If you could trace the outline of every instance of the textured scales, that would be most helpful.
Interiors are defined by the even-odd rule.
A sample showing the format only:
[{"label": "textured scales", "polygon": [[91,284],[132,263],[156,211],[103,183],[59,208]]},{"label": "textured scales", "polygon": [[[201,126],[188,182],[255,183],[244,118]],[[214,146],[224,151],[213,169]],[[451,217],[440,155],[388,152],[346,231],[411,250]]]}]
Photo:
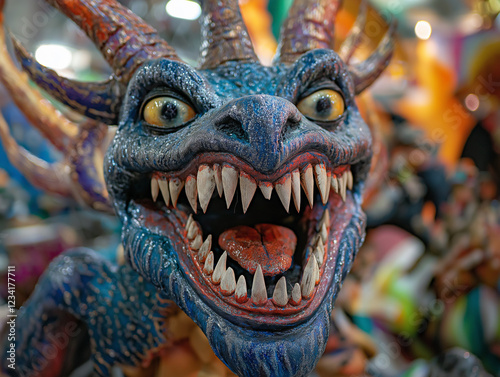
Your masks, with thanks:
[{"label": "textured scales", "polygon": [[[283,26],[279,51],[272,67],[264,67],[258,62],[236,1],[204,1],[200,70],[184,64],[157,32],[115,0],[49,0],[87,33],[115,71],[108,82],[83,84],[62,77],[37,63],[17,41],[14,46],[23,68],[37,85],[90,120],[80,125],[67,120],[31,88],[5,52],[0,55],[0,79],[28,119],[67,157],[60,165],[51,166],[39,161],[15,144],[4,121],[0,116],[0,134],[10,158],[29,180],[51,192],[75,197],[101,211],[113,207],[123,224],[122,238],[127,265],[106,261],[87,249],[69,252],[54,260],[17,318],[16,361],[24,375],[63,376],[90,357],[97,375],[110,377],[113,366],[146,366],[168,342],[165,324],[172,312],[181,308],[205,333],[215,354],[238,376],[307,377],[326,347],[333,304],[339,288],[364,238],[365,216],[361,209],[361,194],[371,158],[371,136],[355,105],[354,96],[373,82],[389,61],[392,51],[392,28],[371,57],[351,67],[332,49],[335,18],[341,2],[297,0]],[[308,247],[296,251],[290,270],[264,279],[259,265],[257,277],[229,257],[215,241],[222,231],[243,223],[262,224],[280,241],[277,223],[294,231]],[[153,90],[178,93],[198,115],[172,132],[153,130],[142,121],[139,111]],[[297,103],[326,82],[342,94],[348,116],[327,124],[317,123],[298,112]],[[313,169],[321,170],[322,178],[339,177],[340,187],[320,180],[318,189],[314,189]],[[349,60],[359,42],[359,29],[341,50]],[[59,347],[58,357],[46,359],[46,345]],[[200,166],[214,170],[214,179],[198,173]],[[279,256],[263,247],[263,252],[274,264]],[[106,132],[106,124],[118,124],[118,132]],[[14,375],[2,359],[2,372]],[[300,189],[306,190],[307,200],[300,200]],[[191,184],[186,183],[187,176],[197,177]],[[57,337],[67,332],[69,341]],[[315,261],[307,268],[302,261]],[[193,214],[191,208],[203,208]]]}]

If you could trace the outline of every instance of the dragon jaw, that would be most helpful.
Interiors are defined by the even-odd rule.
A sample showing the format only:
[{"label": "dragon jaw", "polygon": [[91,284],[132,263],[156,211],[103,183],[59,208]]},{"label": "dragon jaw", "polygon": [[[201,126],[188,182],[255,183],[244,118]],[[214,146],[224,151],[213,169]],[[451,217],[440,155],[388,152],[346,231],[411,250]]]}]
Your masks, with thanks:
[{"label": "dragon jaw", "polygon": [[[371,157],[371,137],[354,104],[352,85],[335,53],[328,50],[317,50],[307,54],[295,66],[265,67],[255,64],[240,67],[240,78],[250,69],[268,78],[257,94],[238,92],[230,74],[236,68],[228,65],[216,71],[198,72],[180,63],[164,60],[151,62],[140,68],[130,84],[118,132],[109,150],[106,165],[108,188],[123,223],[123,242],[128,260],[137,271],[160,288],[167,298],[174,300],[204,331],[217,355],[234,371],[242,376],[253,375],[252,365],[270,376],[303,376],[311,370],[322,352],[328,336],[330,313],[339,287],[364,236],[364,216],[361,210],[361,192]],[[201,109],[199,117],[182,129],[168,134],[149,133],[139,120],[141,104],[149,91],[163,87],[181,90]],[[345,96],[347,111],[345,117],[329,129],[311,122],[297,111],[292,97],[286,98],[285,77],[288,86],[310,87],[325,77],[335,82]],[[308,73],[312,56],[323,68],[312,78]],[[253,356],[242,366],[241,355]],[[219,90],[230,87],[231,94]],[[174,83],[172,77],[185,79]]]}]

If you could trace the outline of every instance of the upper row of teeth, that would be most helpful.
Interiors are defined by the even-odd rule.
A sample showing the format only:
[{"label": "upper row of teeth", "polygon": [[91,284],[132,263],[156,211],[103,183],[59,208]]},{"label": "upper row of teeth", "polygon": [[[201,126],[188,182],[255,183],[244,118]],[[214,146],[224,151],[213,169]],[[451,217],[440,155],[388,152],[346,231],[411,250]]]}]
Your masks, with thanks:
[{"label": "upper row of teeth", "polygon": [[[213,285],[220,285],[220,292],[225,296],[233,296],[238,303],[244,303],[248,301],[247,286],[245,276],[241,275],[236,282],[235,271],[230,267],[226,267],[227,257],[227,251],[222,254],[214,268],[214,254],[212,250],[212,234],[203,241],[201,229],[191,214],[185,226],[191,249],[197,252],[199,263]],[[325,261],[327,234],[327,227],[329,223],[329,214],[327,209],[318,225],[319,230],[312,240],[311,251],[302,275],[301,283],[296,283],[292,290],[290,298],[288,296],[286,276],[281,277],[276,284],[272,298],[272,302],[277,306],[283,307],[288,304],[299,305],[303,299],[311,299],[315,286],[320,282],[320,270]],[[262,268],[259,264],[253,277],[250,299],[256,306],[264,306],[268,301],[267,290]]]},{"label": "upper row of teeth", "polygon": [[160,191],[167,206],[172,202],[172,206],[176,207],[179,196],[184,187],[186,195],[193,210],[197,214],[198,199],[205,214],[215,188],[221,198],[224,192],[227,208],[231,205],[239,180],[243,211],[246,213],[258,186],[266,199],[270,199],[274,187],[286,211],[288,212],[292,196],[297,211],[300,211],[301,191],[301,186],[312,208],[314,203],[314,180],[321,195],[322,204],[326,204],[331,189],[341,196],[342,200],[346,200],[346,189],[352,190],[353,184],[353,175],[349,169],[337,176],[325,168],[323,163],[312,166],[308,165],[304,168],[295,170],[286,174],[275,182],[258,182],[248,174],[235,168],[227,163],[222,166],[216,163],[212,167],[208,165],[200,165],[196,176],[190,174],[184,181],[178,178],[151,178],[151,194],[154,201],[158,198]]}]

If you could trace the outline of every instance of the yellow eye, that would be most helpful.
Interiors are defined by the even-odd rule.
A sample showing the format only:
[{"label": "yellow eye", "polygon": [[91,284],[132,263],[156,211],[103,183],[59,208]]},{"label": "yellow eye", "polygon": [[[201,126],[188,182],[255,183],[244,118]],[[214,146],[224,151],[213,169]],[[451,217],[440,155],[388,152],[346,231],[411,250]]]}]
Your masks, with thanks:
[{"label": "yellow eye", "polygon": [[173,97],[164,96],[162,97],[157,97],[152,99],[147,102],[143,110],[143,118],[145,122],[153,126],[165,128],[175,128],[187,122],[196,116],[194,109],[189,105],[182,101]]},{"label": "yellow eye", "polygon": [[328,89],[324,89],[315,92],[312,94],[302,99],[297,105],[298,110],[304,115],[312,120],[328,122],[329,121],[333,121],[341,117],[345,110],[345,104],[342,95],[338,92]]}]

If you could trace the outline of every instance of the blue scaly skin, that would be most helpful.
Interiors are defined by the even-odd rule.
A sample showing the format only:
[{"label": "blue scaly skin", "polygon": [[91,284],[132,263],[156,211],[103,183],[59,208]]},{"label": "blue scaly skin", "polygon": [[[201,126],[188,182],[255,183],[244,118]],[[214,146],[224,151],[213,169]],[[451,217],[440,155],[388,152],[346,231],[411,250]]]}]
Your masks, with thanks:
[{"label": "blue scaly skin", "polygon": [[83,356],[91,355],[96,371],[100,375],[110,375],[110,365],[135,365],[153,348],[166,342],[162,331],[163,319],[167,317],[171,303],[158,298],[159,292],[149,283],[135,273],[128,265],[118,266],[107,261],[91,250],[85,249],[78,249],[56,258],[44,274],[32,295],[27,305],[22,308],[16,322],[16,369],[8,368],[9,361],[3,361],[3,372],[13,376],[29,376],[36,375],[47,376],[64,375],[63,371],[69,372],[76,365],[68,365],[68,360],[78,360],[78,352],[88,347],[74,347],[72,356],[67,348],[72,344],[88,344],[84,341],[90,336],[91,353],[85,352]]},{"label": "blue scaly skin", "polygon": [[[249,51],[223,47],[239,58],[216,61],[217,55],[205,51],[201,69],[194,69],[173,56],[144,60],[127,83],[118,117],[118,130],[106,153],[104,175],[112,203],[123,224],[122,238],[127,264],[122,266],[105,261],[93,252],[81,250],[68,253],[54,261],[39,283],[32,297],[20,311],[16,344],[18,370],[12,371],[4,361],[1,369],[12,376],[62,376],[85,359],[86,353],[71,345],[90,343],[90,354],[98,376],[110,376],[113,366],[139,366],[169,341],[164,324],[174,309],[181,308],[205,333],[215,354],[238,376],[307,377],[324,351],[330,327],[330,316],[338,291],[365,236],[365,216],[361,208],[361,197],[372,154],[370,133],[357,108],[353,97],[366,86],[334,50],[310,43],[304,53],[283,46],[281,60],[271,67],[261,66]],[[61,345],[60,336],[71,324],[70,340]],[[57,347],[57,356],[47,358],[47,347]]]},{"label": "blue scaly skin", "polygon": [[[118,132],[108,152],[106,169],[108,186],[117,210],[124,222],[123,239],[126,254],[134,269],[160,289],[196,322],[206,334],[216,354],[237,374],[243,376],[257,375],[268,376],[302,376],[312,369],[323,350],[328,337],[329,317],[337,291],[363,238],[364,232],[364,216],[360,208],[360,190],[367,171],[370,154],[370,134],[355,105],[351,81],[334,51],[316,50],[305,55],[292,66],[267,68],[256,64],[241,65],[232,63],[214,70],[199,72],[183,64],[165,60],[152,62],[139,69],[129,86]],[[289,170],[290,161],[296,161],[301,166],[319,160],[333,167],[350,165],[356,182],[344,206],[339,205],[337,193],[331,193],[331,202],[323,206],[317,193],[311,223],[316,223],[325,208],[329,207],[333,222],[328,241],[329,257],[324,275],[325,288],[311,312],[296,321],[297,313],[287,316],[280,315],[278,308],[270,309],[263,316],[243,310],[235,313],[233,301],[226,305],[221,293],[209,300],[205,297],[211,288],[190,279],[183,265],[192,273],[196,271],[190,260],[185,233],[179,230],[185,226],[188,211],[170,209],[144,201],[150,197],[149,184],[152,174],[159,172],[196,171],[200,161],[223,164],[229,155],[236,157],[244,169],[255,169],[254,177],[278,177]],[[182,129],[170,134],[152,134],[147,126],[137,121],[142,103],[152,88],[171,88],[185,94],[201,114]],[[315,91],[317,83],[339,87],[345,97],[347,110],[342,119],[324,128],[300,115],[294,105],[305,91]],[[212,223],[210,206],[205,214],[196,216],[205,235],[221,233]],[[230,223],[248,223],[238,204],[226,211],[218,206],[215,211],[231,218]],[[273,222],[279,223],[286,214],[275,196],[270,204],[277,215]],[[271,221],[269,213],[259,214],[252,212],[252,202],[246,216]],[[238,83],[246,77],[257,78],[255,86]],[[259,212],[262,208],[256,196],[255,203]],[[223,200],[214,197],[212,206]]]},{"label": "blue scaly skin", "polygon": [[[370,135],[355,106],[349,77],[342,69],[342,63],[333,51],[317,50],[306,55],[291,67],[270,68],[254,65],[229,64],[216,70],[198,72],[185,64],[162,60],[147,63],[138,70],[129,87],[118,132],[108,152],[106,167],[108,187],[123,223],[123,244],[134,271],[129,268],[110,265],[93,254],[71,253],[54,262],[43,278],[19,319],[18,350],[20,364],[36,370],[39,343],[48,338],[45,321],[35,322],[29,320],[55,308],[67,312],[87,325],[91,339],[93,359],[99,375],[108,376],[112,365],[137,365],[143,355],[166,341],[153,322],[159,290],[190,316],[206,334],[216,354],[238,375],[249,376],[260,370],[258,375],[275,376],[304,376],[315,364],[326,344],[333,302],[342,281],[363,238],[365,218],[360,208],[360,189],[367,170],[370,147]],[[180,238],[187,237],[182,229],[188,216],[183,211],[151,204],[149,190],[150,174],[159,171],[179,171],[197,156],[207,154],[216,161],[223,162],[226,154],[238,157],[258,171],[271,175],[296,156],[306,155],[305,164],[321,155],[331,166],[350,165],[356,177],[355,187],[348,195],[344,229],[331,228],[329,239],[331,276],[320,303],[308,317],[295,324],[293,319],[283,325],[275,325],[272,313],[260,323],[252,320],[252,315],[233,317],[229,309],[214,306],[188,278],[180,263],[179,255],[188,251]],[[138,120],[141,104],[153,88],[167,91],[174,89],[185,94],[203,110],[203,115],[178,132],[162,135],[153,134]],[[301,94],[300,89],[333,78],[331,82],[343,89],[347,106],[345,117],[334,125],[335,133],[299,115],[293,103]],[[244,72],[262,72],[263,87],[239,89],[240,69]],[[212,127],[232,109],[243,125],[241,130]],[[118,324],[109,333],[110,325],[114,322],[141,325],[144,336],[136,339],[138,328],[134,332],[118,331]],[[144,217],[160,213],[172,228],[172,235],[166,224],[145,224]],[[283,129],[289,126],[288,119],[295,114],[298,120],[283,138]],[[150,310],[145,318],[135,316],[142,304]],[[331,204],[323,205],[316,192],[316,213]],[[247,133],[249,139],[234,136],[241,133]],[[332,201],[337,203],[339,195],[332,193]],[[144,181],[148,185],[143,192],[140,186]],[[29,322],[31,327],[23,327],[24,321]],[[145,205],[140,199],[150,200]],[[124,308],[135,303],[134,308]]]}]

